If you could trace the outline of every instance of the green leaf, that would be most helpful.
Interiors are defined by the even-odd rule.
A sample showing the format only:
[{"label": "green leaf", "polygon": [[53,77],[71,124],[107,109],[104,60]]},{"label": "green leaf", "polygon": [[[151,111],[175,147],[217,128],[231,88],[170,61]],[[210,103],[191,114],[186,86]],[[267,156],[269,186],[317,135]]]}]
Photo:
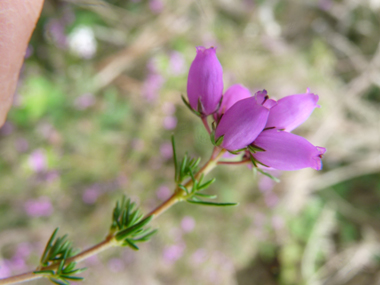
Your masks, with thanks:
[{"label": "green leaf", "polygon": [[65,259],[62,259],[57,270],[57,274],[60,275],[62,271],[62,269],[65,263]]},{"label": "green leaf", "polygon": [[202,193],[195,193],[195,195],[203,198],[213,199],[217,198],[217,195],[210,195]]},{"label": "green leaf", "polygon": [[217,180],[214,178],[210,180],[201,185],[198,186],[197,191],[202,191],[209,187],[212,184]]},{"label": "green leaf", "polygon": [[177,186],[184,191],[187,193],[185,194],[189,194],[188,190],[185,186],[184,188],[184,185],[180,184]]},{"label": "green leaf", "polygon": [[125,242],[126,244],[124,245],[127,245],[131,247],[131,248],[135,250],[139,250],[139,247],[131,241],[128,239],[126,239]]},{"label": "green leaf", "polygon": [[133,241],[138,242],[144,242],[149,240],[158,230],[156,229],[154,230],[153,230],[146,234],[142,236],[137,238],[138,239],[133,239]]},{"label": "green leaf", "polygon": [[180,169],[180,180],[184,180],[183,179],[185,175],[186,168],[187,166],[188,156],[186,153],[185,156],[183,158]]},{"label": "green leaf", "polygon": [[280,178],[279,180],[278,178],[273,176],[269,173],[262,170],[263,169],[256,168],[258,172],[259,172],[264,175],[268,177],[277,183],[278,183],[280,182]]},{"label": "green leaf", "polygon": [[191,106],[186,100],[182,94],[181,97],[181,98],[184,103],[188,109],[196,115],[199,116],[201,116],[200,112],[198,112],[191,107]]},{"label": "green leaf", "polygon": [[119,241],[124,239],[149,223],[153,218],[153,216],[149,216],[138,223],[126,229],[119,232],[115,235],[116,240],[118,240]]},{"label": "green leaf", "polygon": [[50,277],[49,280],[54,283],[60,285],[69,285],[70,283],[64,280],[59,280],[55,278]]},{"label": "green leaf", "polygon": [[81,268],[73,270],[69,272],[65,272],[66,275],[71,274],[78,274],[85,271],[86,270],[88,269],[85,267],[83,268]]},{"label": "green leaf", "polygon": [[224,135],[221,136],[215,141],[215,145],[218,146],[220,146],[224,140]]},{"label": "green leaf", "polygon": [[185,200],[188,202],[194,204],[202,205],[207,206],[216,206],[220,207],[231,206],[236,206],[239,204],[237,203],[220,203],[204,201],[199,201],[189,200]]},{"label": "green leaf", "polygon": [[175,175],[174,179],[177,183],[179,178],[178,173],[178,164],[176,150],[175,143],[175,139],[173,134],[171,137],[172,148],[173,152],[173,159],[175,171]]},{"label": "green leaf", "polygon": [[265,152],[266,150],[257,146],[251,144],[249,145],[248,146],[249,150],[253,152],[253,153],[260,152]]},{"label": "green leaf", "polygon": [[56,273],[52,270],[40,270],[38,271],[33,271],[34,274],[48,274],[53,275]]},{"label": "green leaf", "polygon": [[40,261],[41,265],[46,265],[47,261],[48,254],[53,244],[53,242],[57,233],[59,229],[58,227],[57,227],[52,234],[46,246],[43,254]]},{"label": "green leaf", "polygon": [[83,277],[76,276],[64,275],[60,275],[60,277],[65,279],[74,280],[80,281],[84,279]]},{"label": "green leaf", "polygon": [[246,150],[246,148],[241,148],[243,149],[239,149],[234,151],[227,151],[230,153],[236,155],[240,153],[242,151]]}]

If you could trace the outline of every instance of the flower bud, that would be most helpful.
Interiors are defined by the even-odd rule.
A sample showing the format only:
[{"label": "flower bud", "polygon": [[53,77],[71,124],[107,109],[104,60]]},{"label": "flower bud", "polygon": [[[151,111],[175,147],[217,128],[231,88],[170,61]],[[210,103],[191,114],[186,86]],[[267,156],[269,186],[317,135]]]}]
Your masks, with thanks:
[{"label": "flower bud", "polygon": [[325,148],[314,146],[304,138],[284,131],[280,131],[276,129],[264,130],[254,141],[253,145],[264,150],[258,152],[252,153],[253,158],[266,166],[280,170],[298,170],[304,168],[310,167],[319,171],[322,167],[321,159],[326,150]]},{"label": "flower bud", "polygon": [[230,151],[238,150],[246,147],[254,141],[257,136],[261,133],[265,126],[269,113],[269,109],[258,103],[256,96],[237,101],[232,107],[228,109],[222,117],[215,131],[215,138],[217,139],[224,135],[223,141],[221,144],[222,147]]},{"label": "flower bud", "polygon": [[223,72],[222,67],[216,55],[216,49],[213,47],[207,49],[203,47],[197,47],[197,53],[195,58],[190,67],[187,85],[187,93],[190,105],[194,110],[199,111],[203,115],[209,115],[215,112],[217,109],[223,93]]}]

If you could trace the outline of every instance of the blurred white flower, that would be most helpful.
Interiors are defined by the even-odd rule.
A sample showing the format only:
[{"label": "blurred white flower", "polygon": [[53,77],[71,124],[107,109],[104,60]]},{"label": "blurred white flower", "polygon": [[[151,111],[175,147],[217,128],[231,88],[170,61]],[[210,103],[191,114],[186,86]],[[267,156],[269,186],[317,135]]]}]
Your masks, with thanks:
[{"label": "blurred white flower", "polygon": [[94,34],[93,30],[89,27],[85,26],[79,26],[73,30],[69,36],[69,46],[71,51],[75,54],[82,58],[89,59],[93,57],[95,55],[97,47],[97,43]]}]

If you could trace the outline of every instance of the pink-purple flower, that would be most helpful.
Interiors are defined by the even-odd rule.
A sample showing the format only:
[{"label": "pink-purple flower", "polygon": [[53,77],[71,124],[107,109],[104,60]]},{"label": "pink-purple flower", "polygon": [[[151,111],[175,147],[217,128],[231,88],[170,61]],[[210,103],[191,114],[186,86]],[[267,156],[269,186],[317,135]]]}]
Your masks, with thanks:
[{"label": "pink-purple flower", "polygon": [[268,97],[266,95],[266,90],[255,93],[255,96],[237,101],[233,106],[229,108],[221,118],[219,123],[216,128],[215,133],[215,140],[223,136],[223,141],[221,144],[222,147],[230,151],[235,151],[246,147],[254,141],[263,130],[266,124],[269,115],[269,111],[275,103],[272,99],[268,101]]},{"label": "pink-purple flower", "polygon": [[197,52],[196,56],[190,67],[187,85],[187,93],[190,105],[195,110],[199,111],[204,115],[209,115],[217,111],[223,92],[223,69],[216,55],[216,49],[212,47],[208,49],[200,46],[196,48]]}]

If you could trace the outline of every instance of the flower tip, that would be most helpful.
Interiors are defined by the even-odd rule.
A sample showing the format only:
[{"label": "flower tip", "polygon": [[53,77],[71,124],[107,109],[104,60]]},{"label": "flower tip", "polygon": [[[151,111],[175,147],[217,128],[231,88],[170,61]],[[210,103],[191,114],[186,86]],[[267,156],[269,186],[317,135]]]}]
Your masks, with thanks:
[{"label": "flower tip", "polygon": [[211,46],[210,48],[206,48],[203,46],[197,46],[196,49],[197,53],[202,53],[202,54],[206,53],[210,51],[215,53],[216,51],[216,47]]},{"label": "flower tip", "polygon": [[306,93],[311,93],[310,90],[310,88],[307,88],[306,91]]},{"label": "flower tip", "polygon": [[317,147],[318,155],[321,159],[326,151],[326,148],[317,146],[316,149]]}]

